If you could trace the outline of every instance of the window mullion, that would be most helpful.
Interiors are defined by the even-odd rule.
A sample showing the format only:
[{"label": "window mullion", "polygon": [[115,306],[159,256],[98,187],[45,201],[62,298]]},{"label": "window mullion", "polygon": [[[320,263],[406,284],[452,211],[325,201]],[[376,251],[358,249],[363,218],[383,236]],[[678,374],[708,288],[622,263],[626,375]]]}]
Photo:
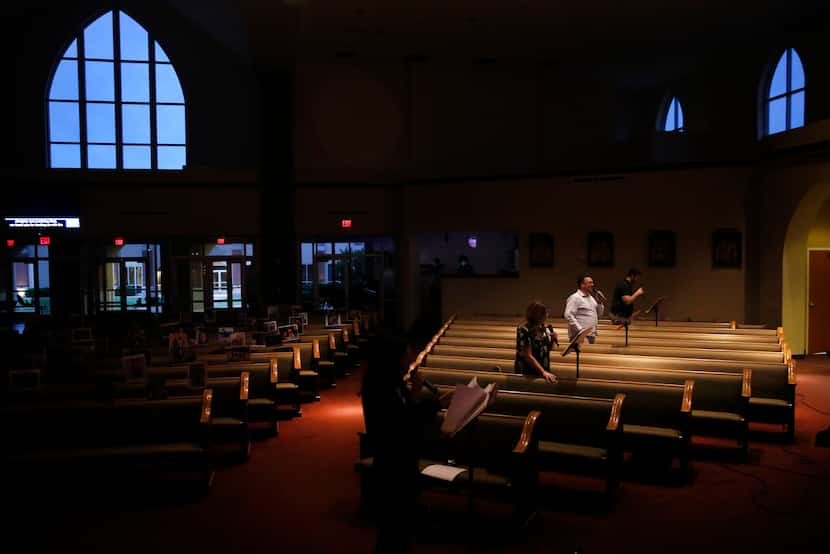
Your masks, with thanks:
[{"label": "window mullion", "polygon": [[79,112],[79,133],[80,167],[85,169],[88,168],[87,135],[86,99],[85,64],[85,43],[84,34],[82,30],[77,39],[78,62]]},{"label": "window mullion", "polygon": [[121,91],[120,40],[120,17],[118,11],[113,11],[113,46],[114,68],[115,130],[116,154],[116,169],[123,169],[123,150],[122,146],[123,140],[122,97]]},{"label": "window mullion", "polygon": [[792,100],[791,91],[791,64],[792,62],[791,49],[787,49],[786,54],[786,78],[785,89],[786,93],[785,108],[785,130],[791,130],[791,98]]},{"label": "window mullion", "polygon": [[154,40],[148,31],[149,70],[149,92],[150,132],[151,164],[151,169],[158,169],[157,127],[156,90],[156,70]]}]

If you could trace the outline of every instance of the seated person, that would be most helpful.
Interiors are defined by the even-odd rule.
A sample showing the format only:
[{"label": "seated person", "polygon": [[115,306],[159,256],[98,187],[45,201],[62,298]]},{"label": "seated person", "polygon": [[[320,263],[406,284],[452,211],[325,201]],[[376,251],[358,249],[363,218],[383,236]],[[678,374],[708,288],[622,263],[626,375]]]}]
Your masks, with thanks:
[{"label": "seated person", "polygon": [[190,340],[183,328],[179,327],[175,333],[171,333],[168,338],[168,349],[173,362],[187,362],[194,361],[196,358],[195,354],[190,350]]},{"label": "seated person", "polygon": [[474,269],[466,255],[460,255],[458,261],[458,265],[457,272],[460,274],[470,275],[475,273]]},{"label": "seated person", "polygon": [[552,326],[547,324],[548,312],[547,306],[539,301],[534,301],[527,307],[526,321],[517,328],[516,355],[514,372],[527,375],[540,376],[550,383],[557,383],[557,376],[550,371],[550,362],[549,353],[554,344],[558,345],[558,338]]}]

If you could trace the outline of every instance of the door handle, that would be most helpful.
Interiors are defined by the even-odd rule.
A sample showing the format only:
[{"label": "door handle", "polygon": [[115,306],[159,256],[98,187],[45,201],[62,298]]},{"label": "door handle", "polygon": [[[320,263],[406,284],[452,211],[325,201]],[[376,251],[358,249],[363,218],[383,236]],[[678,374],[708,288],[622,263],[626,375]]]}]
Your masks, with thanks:
[{"label": "door handle", "polygon": [[810,302],[809,305],[810,308],[813,308],[817,305],[813,302]]}]

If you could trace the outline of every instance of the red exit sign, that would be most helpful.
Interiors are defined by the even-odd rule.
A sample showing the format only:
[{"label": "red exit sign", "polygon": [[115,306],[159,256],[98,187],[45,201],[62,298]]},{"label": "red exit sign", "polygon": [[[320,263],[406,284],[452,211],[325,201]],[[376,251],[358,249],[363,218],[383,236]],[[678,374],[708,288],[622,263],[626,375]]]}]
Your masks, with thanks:
[{"label": "red exit sign", "polygon": [[342,219],[341,222],[341,227],[345,229],[351,228],[352,226],[352,220],[350,219]]}]

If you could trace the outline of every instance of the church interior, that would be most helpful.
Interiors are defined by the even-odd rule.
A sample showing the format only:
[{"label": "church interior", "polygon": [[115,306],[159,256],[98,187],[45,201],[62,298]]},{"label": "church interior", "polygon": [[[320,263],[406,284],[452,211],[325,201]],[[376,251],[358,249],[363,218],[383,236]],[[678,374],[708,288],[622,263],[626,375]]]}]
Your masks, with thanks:
[{"label": "church interior", "polygon": [[228,552],[259,548],[305,552],[825,552],[830,502],[830,5],[820,2],[602,1],[589,5],[540,0],[431,2],[359,0],[81,0],[47,6],[14,3],[4,8],[4,42],[15,63],[1,90],[13,133],[0,155],[5,190],[0,198],[0,483],[4,507],[2,543],[10,551]]}]

